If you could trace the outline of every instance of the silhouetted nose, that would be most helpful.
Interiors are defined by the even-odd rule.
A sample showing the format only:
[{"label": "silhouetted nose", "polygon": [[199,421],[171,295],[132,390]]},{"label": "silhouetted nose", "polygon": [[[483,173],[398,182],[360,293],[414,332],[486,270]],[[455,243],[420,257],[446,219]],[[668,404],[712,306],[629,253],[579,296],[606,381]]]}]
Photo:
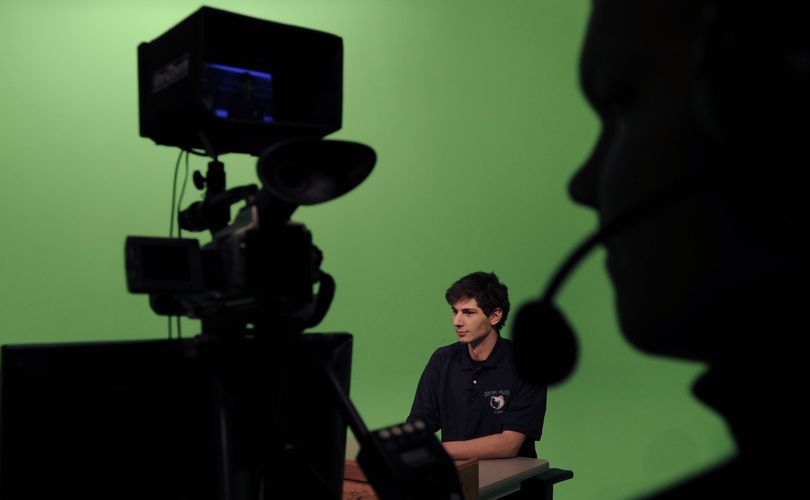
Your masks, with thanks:
[{"label": "silhouetted nose", "polygon": [[599,183],[606,150],[609,146],[609,131],[603,130],[598,139],[590,156],[584,163],[574,174],[569,182],[568,189],[569,196],[577,203],[597,209],[598,199]]}]

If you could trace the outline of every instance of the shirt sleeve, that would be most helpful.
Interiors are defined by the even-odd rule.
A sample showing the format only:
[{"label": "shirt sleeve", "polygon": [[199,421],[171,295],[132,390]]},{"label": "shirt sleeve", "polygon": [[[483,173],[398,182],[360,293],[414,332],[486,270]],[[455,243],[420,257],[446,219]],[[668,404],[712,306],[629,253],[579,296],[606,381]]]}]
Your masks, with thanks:
[{"label": "shirt sleeve", "polygon": [[502,426],[503,430],[510,430],[522,433],[534,441],[538,441],[542,433],[547,397],[547,386],[535,386],[518,377],[514,386],[516,391],[511,395],[510,401],[503,415]]},{"label": "shirt sleeve", "polygon": [[420,378],[410,413],[406,421],[410,423],[418,419],[422,420],[430,432],[437,432],[441,427],[441,418],[438,401],[438,393],[439,373],[437,367],[437,357],[435,352],[431,357]]}]

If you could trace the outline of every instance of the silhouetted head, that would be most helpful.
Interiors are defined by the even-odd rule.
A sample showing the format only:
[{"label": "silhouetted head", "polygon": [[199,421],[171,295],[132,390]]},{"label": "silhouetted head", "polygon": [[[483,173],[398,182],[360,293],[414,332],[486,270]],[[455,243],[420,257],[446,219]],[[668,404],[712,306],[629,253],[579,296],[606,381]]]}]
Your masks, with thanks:
[{"label": "silhouetted head", "polygon": [[506,321],[510,308],[507,288],[494,273],[474,272],[461,278],[451,285],[446,292],[445,297],[451,307],[462,300],[474,298],[480,308],[486,316],[491,316],[496,309],[501,309],[500,321],[492,326],[499,332]]},{"label": "silhouetted head", "polygon": [[[799,180],[810,161],[810,54],[806,10],[799,2],[772,2],[677,0],[595,0],[581,61],[581,78],[585,94],[602,121],[602,132],[591,156],[570,182],[571,197],[597,210],[602,225],[673,186],[693,186],[683,198],[607,239],[607,267],[615,288],[621,329],[630,342],[646,352],[697,359],[714,360],[768,345],[790,350],[796,336],[767,329],[784,320],[785,314],[798,314],[796,293],[807,273],[798,241],[805,225],[800,204],[804,189]],[[756,337],[768,330],[768,338]]]}]

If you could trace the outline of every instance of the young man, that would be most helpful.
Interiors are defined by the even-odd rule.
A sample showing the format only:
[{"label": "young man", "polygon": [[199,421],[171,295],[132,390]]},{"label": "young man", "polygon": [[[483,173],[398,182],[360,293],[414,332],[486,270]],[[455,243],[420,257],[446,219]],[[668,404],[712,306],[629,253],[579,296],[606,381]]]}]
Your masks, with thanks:
[{"label": "young man", "polygon": [[422,420],[432,432],[441,430],[443,444],[448,454],[457,459],[476,458],[507,458],[517,456],[536,457],[534,442],[540,439],[546,406],[546,388],[533,386],[518,377],[514,366],[512,341],[500,337],[499,332],[506,320],[510,308],[507,289],[493,273],[475,272],[460,279],[447,290],[445,297],[453,313],[453,323],[459,342],[438,349],[431,357],[420,379],[408,421]]}]

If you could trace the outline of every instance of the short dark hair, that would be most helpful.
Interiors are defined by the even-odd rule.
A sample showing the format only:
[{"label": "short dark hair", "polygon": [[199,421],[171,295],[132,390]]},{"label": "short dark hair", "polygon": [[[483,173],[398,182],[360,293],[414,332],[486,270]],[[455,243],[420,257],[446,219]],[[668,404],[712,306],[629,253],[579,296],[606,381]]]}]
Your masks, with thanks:
[{"label": "short dark hair", "polygon": [[461,300],[474,298],[478,305],[487,316],[493,313],[496,309],[500,308],[502,312],[501,320],[494,327],[498,332],[505,323],[510,309],[508,294],[508,289],[498,278],[494,273],[474,272],[459,279],[448,288],[445,295],[448,304],[452,306]]}]

